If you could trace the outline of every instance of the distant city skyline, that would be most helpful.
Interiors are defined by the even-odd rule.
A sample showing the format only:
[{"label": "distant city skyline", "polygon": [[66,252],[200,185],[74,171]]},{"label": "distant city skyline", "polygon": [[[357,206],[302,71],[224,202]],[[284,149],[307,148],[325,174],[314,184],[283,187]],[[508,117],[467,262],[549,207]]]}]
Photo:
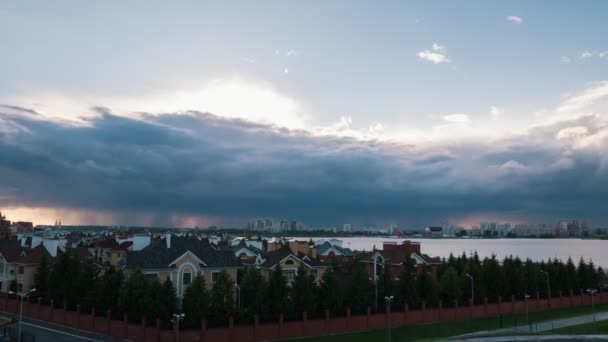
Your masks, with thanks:
[{"label": "distant city skyline", "polygon": [[354,3],[345,1],[318,3],[272,1],[262,4],[247,2],[146,2],[145,6],[119,1],[90,2],[46,1],[1,2],[0,7],[0,39],[3,43],[0,70],[0,210],[9,217],[40,223],[88,224],[158,226],[240,226],[257,217],[294,217],[309,225],[425,225],[437,222],[467,226],[486,220],[513,222],[553,222],[565,218],[584,218],[599,226],[608,225],[605,201],[608,195],[608,58],[606,2],[558,3],[546,1],[500,3],[483,1]]}]

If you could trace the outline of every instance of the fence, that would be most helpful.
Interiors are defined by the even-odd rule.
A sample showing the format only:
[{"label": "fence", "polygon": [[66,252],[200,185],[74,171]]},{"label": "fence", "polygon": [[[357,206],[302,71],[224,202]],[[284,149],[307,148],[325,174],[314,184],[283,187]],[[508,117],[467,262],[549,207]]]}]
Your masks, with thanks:
[{"label": "fence", "polygon": [[[524,300],[516,300],[513,296],[508,302],[499,298],[498,303],[489,303],[486,299],[482,305],[455,306],[445,309],[440,302],[437,308],[426,308],[423,303],[420,310],[409,310],[405,304],[403,310],[390,312],[388,308],[385,313],[373,313],[369,307],[366,315],[352,315],[347,307],[345,317],[331,317],[326,310],[324,319],[308,320],[306,313],[302,313],[302,319],[297,321],[285,321],[283,315],[279,315],[278,322],[261,324],[257,315],[252,325],[235,325],[232,317],[229,318],[227,327],[207,329],[205,320],[201,321],[201,329],[180,330],[180,341],[192,342],[196,341],[205,342],[215,341],[234,342],[251,342],[346,333],[387,328],[390,319],[391,328],[426,323],[446,322],[504,315],[524,314],[526,304]],[[23,315],[30,318],[42,320],[111,336],[125,338],[135,341],[145,341],[168,342],[175,340],[176,331],[161,329],[160,321],[156,319],[154,327],[148,324],[143,317],[140,324],[129,323],[128,316],[124,315],[122,320],[112,320],[112,313],[108,311],[101,315],[93,309],[91,314],[81,313],[79,304],[74,312],[65,307],[60,309],[38,303],[23,302]],[[527,300],[528,310],[532,312],[553,309],[591,305],[591,297],[582,293],[575,295],[571,291],[569,295],[546,299],[538,296]],[[17,314],[19,310],[19,300],[10,298],[8,294],[0,304],[0,309]],[[597,304],[608,303],[608,293],[599,293],[595,300]]]}]

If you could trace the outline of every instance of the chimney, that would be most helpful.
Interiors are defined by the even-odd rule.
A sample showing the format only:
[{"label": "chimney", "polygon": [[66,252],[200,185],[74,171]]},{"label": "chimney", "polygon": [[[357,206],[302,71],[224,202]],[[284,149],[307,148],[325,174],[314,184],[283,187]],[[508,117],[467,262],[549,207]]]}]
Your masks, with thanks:
[{"label": "chimney", "polygon": [[173,234],[169,233],[166,233],[165,242],[166,242],[166,246],[168,249],[171,248],[171,235]]}]

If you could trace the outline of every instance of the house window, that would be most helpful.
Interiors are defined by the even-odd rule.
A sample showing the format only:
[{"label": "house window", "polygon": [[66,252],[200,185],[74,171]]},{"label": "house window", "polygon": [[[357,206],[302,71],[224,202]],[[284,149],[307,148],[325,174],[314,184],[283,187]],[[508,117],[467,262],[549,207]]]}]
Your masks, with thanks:
[{"label": "house window", "polygon": [[295,278],[296,272],[295,270],[284,270],[283,273],[284,277],[286,278],[288,282],[292,282]]},{"label": "house window", "polygon": [[0,273],[2,273],[2,275],[5,271],[5,265],[4,263],[0,263]]},{"label": "house window", "polygon": [[192,280],[192,274],[190,273],[184,273],[183,276],[183,284],[186,285],[190,285]]},{"label": "house window", "polygon": [[19,274],[23,274],[24,272],[24,266],[19,266],[18,268],[18,272]]},{"label": "house window", "polygon": [[156,273],[147,273],[146,272],[145,277],[151,280],[157,279],[158,278],[158,274]]},{"label": "house window", "polygon": [[215,283],[220,272],[214,271],[215,272],[211,272],[211,282],[214,283]]},{"label": "house window", "polygon": [[284,264],[287,265],[294,265],[294,261],[290,259],[289,259],[287,260],[286,260]]},{"label": "house window", "polygon": [[23,292],[23,285],[22,283],[18,283],[17,286],[17,291],[19,292]]}]

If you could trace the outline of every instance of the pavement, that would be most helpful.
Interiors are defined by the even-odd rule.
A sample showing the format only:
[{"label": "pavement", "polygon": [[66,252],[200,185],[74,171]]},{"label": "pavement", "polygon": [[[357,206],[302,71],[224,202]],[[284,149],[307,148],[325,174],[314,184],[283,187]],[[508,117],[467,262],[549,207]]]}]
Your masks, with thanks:
[{"label": "pavement", "polygon": [[[117,342],[126,340],[72,328],[44,321],[32,319],[24,317],[22,323],[22,329],[24,337],[24,341],[28,340],[27,336],[34,336],[36,342],[56,341],[57,342],[80,342],[84,341],[97,342],[104,342],[108,341]],[[0,315],[0,319],[13,319],[17,320],[18,316],[16,315],[2,312]],[[18,323],[16,323],[11,327],[15,332],[18,327]]]},{"label": "pavement", "polygon": [[[540,336],[511,336],[506,339],[494,338],[475,338],[482,336],[513,333],[518,334],[527,333],[546,332],[566,327],[590,323],[596,321],[608,320],[608,311],[594,313],[595,315],[591,314],[572,317],[542,322],[536,322],[529,325],[522,325],[514,327],[500,329],[480,331],[456,336],[450,339],[450,341],[508,341],[531,340],[550,340]],[[589,340],[597,341],[597,338],[592,335],[588,335]],[[603,341],[608,341],[608,336],[602,335]],[[557,340],[563,340],[568,336],[563,336]],[[581,339],[577,335],[577,340],[585,340],[581,335]],[[572,335],[569,339],[572,340]],[[557,338],[557,336],[552,337]],[[523,339],[518,339],[520,337]]]}]

